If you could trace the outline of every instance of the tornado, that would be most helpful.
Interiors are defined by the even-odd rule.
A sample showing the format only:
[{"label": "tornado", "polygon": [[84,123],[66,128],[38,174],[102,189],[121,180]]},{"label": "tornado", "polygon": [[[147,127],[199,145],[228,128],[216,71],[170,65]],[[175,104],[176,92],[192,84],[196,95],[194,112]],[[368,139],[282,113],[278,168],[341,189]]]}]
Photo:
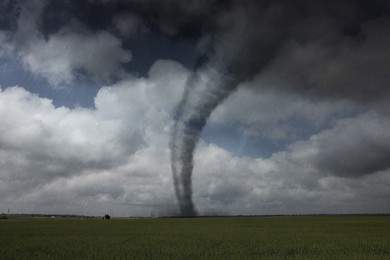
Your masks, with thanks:
[{"label": "tornado", "polygon": [[194,153],[202,132],[213,110],[235,91],[241,83],[251,80],[262,72],[271,61],[275,59],[286,41],[303,40],[296,28],[299,23],[311,15],[301,10],[310,10],[310,5],[303,1],[299,4],[294,4],[289,1],[281,1],[276,4],[272,1],[234,1],[224,9],[217,9],[217,13],[213,15],[211,19],[204,19],[207,23],[203,39],[210,44],[205,52],[206,60],[192,74],[188,79],[183,97],[176,110],[170,143],[171,157],[171,166],[175,193],[178,203],[181,216],[196,216],[197,212],[193,200],[192,176],[194,165]]},{"label": "tornado", "polygon": [[197,71],[188,79],[187,86],[184,96],[177,109],[171,140],[171,163],[175,193],[179,204],[180,216],[195,216],[197,213],[192,198],[192,174],[194,163],[193,158],[194,152],[202,131],[212,111],[235,89],[239,82],[236,77],[229,75],[222,66],[215,67],[211,65],[207,65]]}]

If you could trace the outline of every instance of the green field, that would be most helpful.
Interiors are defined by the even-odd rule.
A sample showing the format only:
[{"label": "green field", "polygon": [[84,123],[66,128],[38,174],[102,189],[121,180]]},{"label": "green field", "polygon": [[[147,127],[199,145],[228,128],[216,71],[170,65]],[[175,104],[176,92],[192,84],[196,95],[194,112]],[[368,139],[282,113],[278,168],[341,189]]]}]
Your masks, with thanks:
[{"label": "green field", "polygon": [[91,219],[12,219],[0,220],[0,259],[390,259],[390,216],[286,216],[282,217],[203,218],[184,219],[176,218],[152,219],[113,219],[109,220]]}]

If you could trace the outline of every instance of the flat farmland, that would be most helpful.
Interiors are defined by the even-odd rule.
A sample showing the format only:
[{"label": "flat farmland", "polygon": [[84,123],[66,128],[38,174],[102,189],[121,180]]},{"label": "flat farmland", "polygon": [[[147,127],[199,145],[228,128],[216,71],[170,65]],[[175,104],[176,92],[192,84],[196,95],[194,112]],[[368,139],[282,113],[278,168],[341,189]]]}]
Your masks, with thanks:
[{"label": "flat farmland", "polygon": [[0,259],[390,259],[390,216],[346,215],[344,216],[290,216],[211,218],[167,218],[145,219],[113,219],[109,220],[93,219],[10,219],[0,220]]}]

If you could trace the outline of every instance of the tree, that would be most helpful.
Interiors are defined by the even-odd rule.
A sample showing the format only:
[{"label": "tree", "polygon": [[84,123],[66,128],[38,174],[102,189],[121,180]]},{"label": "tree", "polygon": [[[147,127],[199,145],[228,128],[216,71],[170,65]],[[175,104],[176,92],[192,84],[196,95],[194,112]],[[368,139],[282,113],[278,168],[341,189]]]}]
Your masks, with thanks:
[{"label": "tree", "polygon": [[111,218],[110,215],[106,214],[104,217],[104,219],[108,219],[107,220]]}]

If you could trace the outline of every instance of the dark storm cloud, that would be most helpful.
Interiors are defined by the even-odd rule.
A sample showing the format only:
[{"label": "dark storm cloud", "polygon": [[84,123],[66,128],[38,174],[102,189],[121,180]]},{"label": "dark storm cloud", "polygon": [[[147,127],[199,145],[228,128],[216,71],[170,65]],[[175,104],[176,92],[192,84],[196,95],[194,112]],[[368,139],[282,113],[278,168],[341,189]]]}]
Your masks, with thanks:
[{"label": "dark storm cloud", "polygon": [[[192,215],[196,213],[192,200],[192,186],[193,154],[209,116],[243,82],[250,81],[255,77],[260,78],[260,84],[249,84],[254,90],[266,87],[297,93],[311,98],[348,99],[370,105],[380,100],[387,100],[389,96],[390,40],[388,33],[390,17],[390,3],[386,0],[296,1],[280,0],[270,1],[239,0],[224,1],[212,0],[208,1],[150,0],[115,1],[101,0],[78,1],[74,0],[61,1],[19,1],[19,10],[7,1],[1,5],[0,20],[6,32],[12,34],[11,41],[24,63],[32,72],[47,78],[54,85],[63,82],[71,82],[77,70],[84,70],[92,77],[102,75],[106,78],[127,76],[122,65],[131,61],[131,53],[121,45],[128,34],[140,34],[148,30],[167,35],[173,40],[186,39],[197,43],[198,58],[187,84],[185,94],[178,106],[171,144],[172,166],[175,188],[182,215]],[[317,146],[320,150],[312,163],[318,168],[338,176],[360,176],[388,168],[388,143],[377,144],[369,141],[369,153],[363,153],[365,146],[342,146],[347,158],[335,156],[335,149],[340,142],[323,142]],[[61,44],[68,46],[73,42],[77,43],[70,54],[61,55],[56,51]],[[96,42],[100,43],[97,53],[89,60],[85,46],[92,46]],[[48,47],[52,47],[53,55],[46,55]],[[336,135],[329,135],[330,140],[338,140]],[[18,10],[16,15],[6,10]],[[357,140],[365,140],[360,135]]]},{"label": "dark storm cloud", "polygon": [[[161,30],[175,37],[193,37],[199,42],[198,47],[202,57],[198,62],[199,68],[189,80],[186,92],[178,108],[171,146],[172,150],[172,166],[175,188],[183,215],[195,215],[192,199],[192,186],[193,154],[203,128],[214,109],[235,90],[240,83],[249,80],[265,71],[265,76],[269,79],[269,85],[277,86],[280,73],[286,81],[279,84],[279,88],[301,92],[304,96],[335,98],[348,98],[359,101],[373,101],[388,94],[387,84],[389,63],[387,37],[381,35],[385,33],[387,26],[386,18],[390,7],[388,1],[340,1],[336,2],[322,1],[196,1],[152,1],[133,1],[133,3],[143,7],[141,16],[159,26]],[[383,57],[378,59],[379,50],[384,48]],[[296,57],[288,58],[297,51]],[[110,1],[100,1],[108,5]],[[116,5],[122,1],[115,1]]]},{"label": "dark storm cloud", "polygon": [[[208,58],[208,62],[199,69],[189,81],[186,93],[178,108],[177,121],[174,127],[171,146],[172,152],[172,167],[175,183],[175,188],[181,209],[181,214],[188,215],[194,215],[194,208],[192,202],[192,183],[191,178],[193,167],[193,154],[200,135],[210,115],[218,105],[234,91],[240,83],[254,76],[273,57],[288,33],[283,24],[290,16],[287,6],[278,7],[256,5],[250,2],[245,2],[240,5],[231,6],[219,13],[207,28],[206,36],[203,38],[206,42],[205,54]],[[260,22],[255,31],[253,25]]]},{"label": "dark storm cloud", "polygon": [[[251,75],[259,70],[250,66],[257,63],[262,64],[267,58],[272,59],[276,56],[261,49],[269,44],[277,48],[278,38],[282,38],[283,43],[292,41],[303,44],[310,42],[325,41],[322,48],[339,47],[343,42],[336,39],[348,39],[350,43],[364,41],[366,34],[362,29],[366,24],[376,20],[381,27],[380,19],[389,15],[390,5],[388,1],[384,0],[368,1],[364,0],[324,1],[310,1],[302,0],[293,2],[280,0],[276,1],[218,1],[214,0],[204,1],[180,1],[174,0],[164,1],[158,0],[136,1],[125,1],[121,0],[105,1],[82,1],[77,4],[84,7],[78,11],[75,7],[75,14],[85,18],[86,23],[95,26],[100,22],[117,13],[133,12],[146,21],[151,25],[158,26],[163,30],[169,28],[173,35],[184,37],[192,37],[200,41],[200,47],[211,59],[213,55],[237,60],[237,68],[231,70]],[[99,12],[93,13],[99,8],[104,8],[106,16],[98,20]],[[251,73],[250,69],[256,71]],[[375,35],[381,32],[374,32]],[[79,15],[84,12],[84,16]]]},{"label": "dark storm cloud", "polygon": [[314,98],[326,98],[330,99],[341,98],[350,99],[354,101],[372,104],[389,98],[390,66],[390,38],[388,33],[390,26],[390,16],[386,16],[363,23],[359,34],[354,36],[346,35],[334,32],[316,41],[303,43],[295,42],[289,42],[280,54],[273,61],[262,75],[260,75],[265,85],[276,86],[281,88],[285,87],[303,95]]},{"label": "dark storm cloud", "polygon": [[332,129],[324,132],[313,138],[312,143],[319,152],[310,160],[321,172],[329,172],[333,175],[347,177],[361,176],[376,173],[390,168],[390,136],[389,132],[390,126],[390,119],[374,113],[369,113],[352,119],[348,119],[341,122]]},{"label": "dark storm cloud", "polygon": [[[4,26],[8,24],[11,31],[22,30],[15,38],[14,42],[22,45],[29,44],[35,28],[46,37],[65,29],[87,35],[100,30],[107,30],[114,33],[116,37],[127,37],[123,33],[134,31],[139,33],[150,28],[157,28],[175,38],[188,38],[198,43],[198,66],[207,62],[215,66],[225,65],[224,72],[237,77],[238,82],[249,79],[267,68],[265,75],[272,86],[285,79],[279,88],[290,88],[319,96],[343,97],[348,95],[352,98],[362,99],[368,96],[387,94],[388,70],[388,35],[390,2],[384,0],[368,1],[363,0],[325,1],[250,1],[219,1],[215,0],[203,1],[152,0],[142,1],[105,0],[75,1],[36,1],[5,1],[1,2],[0,24]],[[368,84],[372,77],[376,79],[375,84]],[[80,21],[78,25],[68,26],[75,21]],[[84,26],[87,30],[76,29],[80,25]]]},{"label": "dark storm cloud", "polygon": [[[319,2],[316,7],[307,2],[289,3],[281,1],[255,3],[251,1],[246,1],[235,4],[220,13],[216,14],[211,26],[206,26],[206,52],[209,62],[196,72],[195,76],[188,81],[188,90],[178,108],[177,122],[174,128],[172,140],[172,165],[175,187],[181,210],[182,215],[191,215],[195,214],[192,198],[192,185],[191,178],[193,167],[193,154],[201,132],[213,110],[236,89],[239,83],[250,79],[267,67],[278,55],[289,42],[305,45],[315,42],[325,42],[325,51],[335,52],[345,44],[347,49],[352,45],[358,44],[359,22],[368,23],[367,19],[377,18],[374,14],[360,15],[352,12],[342,16],[343,11],[348,11],[347,5],[342,4],[326,6],[324,2]],[[347,67],[343,74],[347,74],[347,80],[343,78],[342,83],[334,84],[336,90],[326,86],[324,91],[317,90],[324,81],[320,78],[311,82],[298,84],[298,88],[305,87],[305,93],[326,96],[342,97],[354,82],[355,75],[363,64],[353,64],[357,66],[351,70]],[[379,62],[379,70],[372,67],[367,78],[373,79],[382,76],[386,77],[382,82],[388,83],[386,74],[389,57],[385,57],[384,61]],[[378,157],[370,159],[371,165],[356,165],[363,172],[353,171],[356,176],[368,171],[374,171],[373,164],[382,169],[385,165],[380,164],[385,158]],[[355,87],[348,98],[358,98],[365,94],[370,88],[366,81],[358,81],[363,83]],[[359,2],[348,6],[360,10]],[[316,29],[311,31],[304,27],[308,23]],[[381,84],[377,84],[376,90],[386,90]],[[336,45],[332,47],[332,41],[341,41]],[[209,78],[201,82],[202,74]],[[379,96],[387,93],[382,91],[377,91]],[[378,64],[378,60],[374,55],[373,62]],[[358,39],[343,39],[352,36]],[[310,79],[311,73],[303,76]],[[210,27],[217,30],[207,31]],[[324,34],[319,34],[317,30],[321,30]],[[377,16],[384,16],[380,11]],[[197,86],[206,85],[204,89]],[[325,69],[318,74],[326,73]]]},{"label": "dark storm cloud", "polygon": [[17,10],[16,6],[15,1],[5,0],[0,2],[0,29],[9,29],[12,27],[13,23],[14,20],[15,22],[15,18],[17,15]]},{"label": "dark storm cloud", "polygon": [[[5,57],[12,57],[20,62],[25,70],[41,78],[45,79],[53,86],[72,83],[76,79],[88,77],[96,82],[109,82],[113,79],[125,77],[127,73],[123,68],[123,64],[130,62],[132,57],[131,52],[123,48],[121,39],[104,30],[92,30],[89,25],[83,24],[72,11],[68,3],[68,9],[64,9],[66,23],[57,23],[58,19],[48,19],[46,14],[62,17],[61,9],[55,8],[51,1],[37,0],[30,1],[19,1],[11,7],[18,11],[8,23],[12,24],[0,32],[3,36],[7,36],[2,45],[2,52]],[[6,49],[7,45],[12,47]]]}]

